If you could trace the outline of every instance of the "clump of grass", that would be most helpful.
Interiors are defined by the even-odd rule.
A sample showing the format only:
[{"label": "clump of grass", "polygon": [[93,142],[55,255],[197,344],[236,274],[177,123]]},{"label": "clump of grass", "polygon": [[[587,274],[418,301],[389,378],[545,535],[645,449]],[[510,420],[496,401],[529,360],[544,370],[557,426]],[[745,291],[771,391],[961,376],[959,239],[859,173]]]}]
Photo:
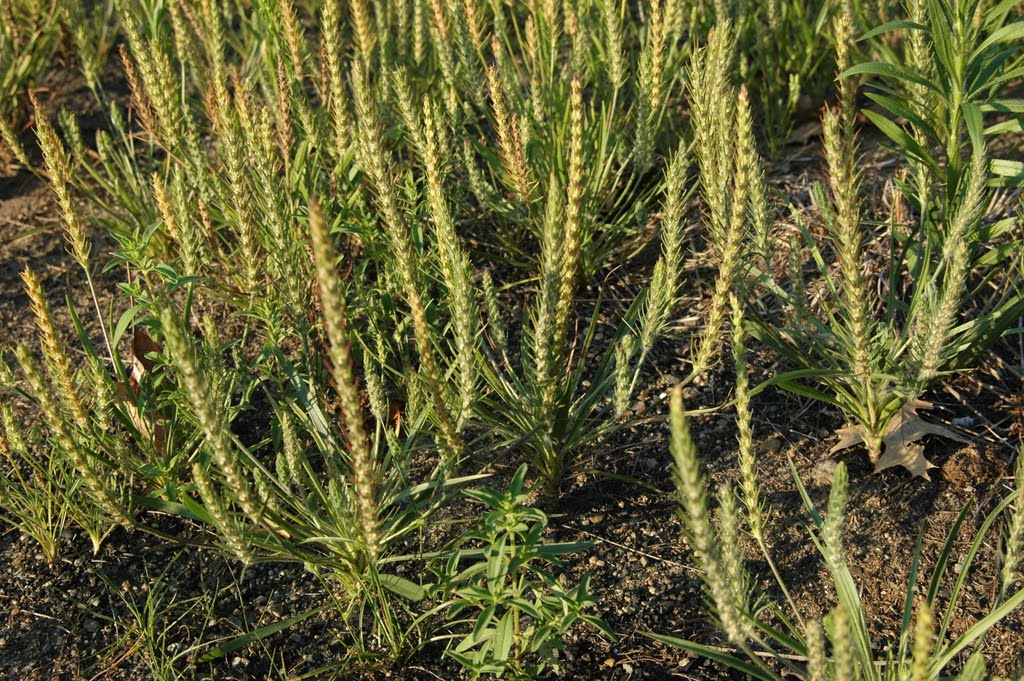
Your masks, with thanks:
[{"label": "clump of grass", "polygon": [[[5,463],[4,473],[0,480],[0,506],[2,519],[36,541],[47,561],[52,564],[59,559],[61,538],[65,529],[72,520],[69,498],[73,497],[75,488],[79,485],[66,458],[59,456],[47,456],[38,444],[31,441],[31,432],[25,433],[11,402],[5,399],[0,404],[0,453]],[[15,379],[4,358],[0,378],[6,389],[15,384]]]},{"label": "clump of grass", "polygon": [[[534,523],[528,538],[540,564],[543,514],[521,504],[528,469],[552,501],[586,448],[630,423],[627,413],[657,344],[675,332],[681,286],[709,282],[699,329],[683,336],[684,385],[707,375],[729,358],[720,351],[730,335],[737,382],[739,480],[709,496],[675,398],[673,449],[691,543],[708,577],[710,600],[731,644],[751,657],[748,673],[776,678],[766,659],[788,645],[809,660],[806,670],[787,656],[779,663],[812,675],[875,669],[841,547],[846,477],[837,477],[828,517],[815,531],[841,595],[828,627],[770,604],[779,620],[764,618],[738,546],[748,528],[793,609],[768,553],[767,509],[759,489],[747,357],[748,332],[782,349],[801,367],[774,382],[845,408],[876,455],[895,419],[910,420],[926,387],[1000,334],[1021,303],[1012,292],[996,299],[975,322],[961,322],[963,302],[991,281],[974,281],[1008,260],[1009,223],[985,223],[990,180],[1011,166],[989,163],[984,138],[1007,128],[979,129],[979,115],[1008,105],[973,85],[979,73],[994,90],[1018,67],[999,47],[1018,30],[998,11],[967,31],[967,13],[957,8],[957,53],[985,56],[967,73],[946,56],[938,8],[912,3],[911,68],[852,65],[853,20],[844,14],[834,31],[841,77],[839,106],[824,117],[828,180],[815,192],[827,240],[805,239],[830,295],[823,316],[802,296],[801,253],[794,249],[793,287],[771,278],[776,232],[755,129],[770,127],[769,153],[777,153],[792,126],[798,93],[807,91],[829,58],[809,56],[825,38],[800,3],[696,3],[404,1],[327,3],[314,15],[304,3],[231,4],[203,1],[154,8],[126,2],[119,9],[129,106],[114,105],[92,152],[72,116],[54,126],[38,105],[36,131],[72,258],[87,276],[94,327],[68,306],[78,339],[71,351],[31,270],[23,277],[37,325],[38,351],[16,350],[24,379],[5,373],[2,382],[30,399],[0,404],[1,444],[11,470],[0,490],[4,511],[56,557],[60,530],[72,517],[98,543],[114,524],[150,532],[147,511],[176,514],[197,524],[197,541],[236,560],[300,562],[316,574],[352,633],[352,656],[393,662],[430,637],[432,585],[411,579],[397,564],[460,553],[468,539],[484,542],[496,566],[522,558],[501,548],[524,533],[518,524],[436,542],[437,511],[496,456],[530,464],[516,477],[515,510]],[[891,259],[881,297],[863,267],[868,225],[858,173],[854,77],[870,72],[917,95],[877,100],[909,123],[909,131],[875,120],[906,154],[908,178],[889,227]],[[496,620],[472,575],[456,574],[482,622],[459,653],[470,666],[504,665],[529,676],[534,645],[549,654],[568,626],[594,603],[585,585],[567,592],[547,570],[533,573],[541,608],[513,600]],[[949,622],[932,597],[905,638],[921,643],[891,666],[930,656],[937,671],[970,641],[927,649],[930,631],[945,641]],[[648,244],[658,251],[648,284],[608,307],[605,280],[636,265]],[[99,268],[124,271],[113,313],[102,306],[92,278]],[[750,301],[758,283],[784,303],[793,322],[782,328]],[[699,269],[687,269],[689,200],[699,189],[703,211],[697,229]],[[903,110],[939,89],[942,122]],[[104,229],[117,243],[108,263],[92,251],[91,228]],[[24,407],[46,417],[38,438],[15,422]],[[85,76],[95,78],[100,57],[77,36]],[[774,64],[790,28],[799,25],[795,56]],[[1013,600],[1015,566],[1006,573],[996,619]],[[103,42],[105,14],[97,4],[86,32]],[[1017,565],[1017,521],[1010,519],[1006,563]],[[532,611],[558,630],[557,635],[517,618]],[[498,493],[469,492],[500,506]],[[84,8],[68,2],[67,17],[81,17]],[[798,382],[823,380],[823,391]]]},{"label": "clump of grass", "polygon": [[11,132],[25,110],[28,89],[33,86],[47,67],[56,48],[60,26],[56,0],[5,0],[0,5],[0,87],[0,130],[4,131],[3,138],[13,152],[19,148]]},{"label": "clump of grass", "polygon": [[[928,69],[924,54],[932,54],[944,82],[968,77],[952,68],[941,35],[946,29],[932,16],[923,41],[909,55],[919,63],[889,68],[870,63],[851,66],[852,18],[842,14],[837,23],[837,62],[841,70],[838,107],[825,109],[823,122],[828,181],[815,189],[816,203],[828,233],[828,249],[800,219],[800,228],[818,275],[825,281],[825,309],[812,310],[806,295],[799,254],[792,276],[797,282],[788,288],[765,275],[759,279],[788,308],[790,321],[782,326],[763,320],[757,335],[791,359],[797,368],[772,380],[794,392],[838,406],[853,423],[841,431],[834,452],[863,442],[877,471],[899,465],[925,478],[931,465],[913,442],[928,434],[956,437],[950,430],[921,420],[916,411],[929,405],[921,400],[927,389],[948,370],[967,367],[1018,317],[1024,303],[1013,282],[1015,268],[1010,268],[1007,288],[992,295],[986,290],[993,272],[1007,262],[1007,255],[1020,241],[1012,231],[1015,217],[987,223],[985,216],[993,191],[988,145],[980,131],[982,91],[972,90],[975,101],[964,103],[971,115],[943,118],[941,133],[915,116],[913,135],[876,113],[866,114],[897,143],[911,173],[912,182],[897,182],[902,196],[891,203],[892,212],[885,224],[888,259],[880,275],[869,274],[864,247],[872,235],[862,210],[863,192],[855,126],[856,75],[873,72],[930,92],[940,87],[923,77],[907,75],[915,68]],[[954,48],[966,58],[974,49],[982,62],[989,47],[982,47],[982,34],[961,24],[966,39]],[[884,106],[907,114],[914,95],[908,90],[901,94],[871,95]],[[916,139],[944,140],[946,151],[943,157],[933,157]],[[999,70],[994,63],[989,82],[997,88]],[[823,390],[805,384],[810,377],[819,380]],[[965,311],[968,301],[976,301],[978,309]],[[998,43],[997,23],[989,24]],[[957,8],[958,21],[969,21]]]},{"label": "clump of grass", "polygon": [[[937,594],[953,559],[952,554],[972,505],[965,506],[951,527],[928,582],[928,589],[915,609],[921,542],[917,545],[910,570],[898,646],[879,651],[870,634],[857,586],[844,556],[843,521],[846,512],[848,481],[845,463],[836,466],[825,516],[816,510],[794,469],[793,477],[811,521],[811,539],[819,551],[838,601],[823,623],[807,616],[789,599],[789,589],[773,567],[776,584],[788,602],[781,604],[755,587],[755,581],[746,577],[746,563],[734,540],[735,498],[720,495],[720,523],[712,523],[709,497],[679,389],[674,390],[671,401],[671,448],[675,465],[680,514],[687,527],[687,537],[706,584],[711,614],[732,648],[726,651],[690,640],[658,634],[647,634],[656,640],[713,659],[753,678],[776,681],[791,673],[804,678],[878,680],[904,678],[937,679],[968,651],[975,647],[995,625],[1024,603],[1024,591],[1002,592],[986,614],[959,636],[952,636],[949,628],[969,572],[992,526],[1021,498],[1024,488],[1017,487],[990,511],[973,535],[966,537],[970,547],[959,560],[953,589],[943,605]],[[982,678],[985,666],[984,655],[976,649],[962,666],[958,679]],[[753,531],[758,521],[748,506],[743,522]],[[774,565],[770,551],[762,544],[760,553],[770,567]],[[741,439],[741,477],[745,478],[742,449]],[[733,494],[727,485],[722,495]],[[746,503],[747,491],[740,496]]]},{"label": "clump of grass", "polygon": [[[706,223],[711,259],[718,268],[704,327],[693,352],[691,376],[700,376],[710,368],[715,360],[722,330],[728,315],[729,297],[740,285],[744,268],[742,264],[753,219],[763,220],[760,199],[764,193],[760,171],[761,162],[755,147],[748,99],[745,90],[738,90],[732,82],[734,66],[733,28],[728,21],[723,21],[714,30],[705,49],[695,53],[691,64],[690,101],[694,123],[694,141],[702,194],[706,208]],[[763,230],[763,226],[753,225],[753,231]]]}]

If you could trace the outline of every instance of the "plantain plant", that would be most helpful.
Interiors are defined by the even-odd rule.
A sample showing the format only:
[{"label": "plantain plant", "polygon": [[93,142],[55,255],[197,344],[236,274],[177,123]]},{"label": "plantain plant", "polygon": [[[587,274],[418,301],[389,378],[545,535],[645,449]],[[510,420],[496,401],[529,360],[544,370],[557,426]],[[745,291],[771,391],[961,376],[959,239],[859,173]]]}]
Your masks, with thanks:
[{"label": "plantain plant", "polygon": [[[907,65],[860,65],[845,73],[838,108],[824,119],[830,182],[815,193],[829,240],[804,239],[826,288],[827,305],[815,317],[799,286],[772,280],[772,214],[754,132],[759,109],[775,153],[788,134],[797,98],[830,62],[817,48],[830,4],[588,0],[528,3],[422,0],[331,0],[316,8],[289,0],[78,3],[60,4],[89,84],[103,100],[100,66],[116,13],[128,101],[112,103],[106,128],[87,141],[73,115],[50,117],[36,102],[35,130],[72,259],[85,275],[89,310],[68,305],[72,328],[60,329],[38,276],[23,274],[39,343],[14,349],[19,369],[1,374],[2,515],[38,540],[51,561],[69,521],[83,527],[97,549],[114,526],[154,533],[150,512],[170,513],[194,523],[196,542],[241,562],[282,561],[302,564],[322,578],[325,602],[346,618],[352,659],[391,665],[432,635],[436,612],[420,617],[431,585],[409,575],[437,552],[439,512],[496,454],[527,461],[551,498],[587,448],[628,423],[625,415],[658,340],[673,333],[689,238],[688,203],[699,189],[701,209],[694,283],[709,282],[700,329],[685,335],[683,384],[707,375],[720,361],[719,347],[731,313],[740,393],[742,496],[758,546],[767,546],[754,471],[740,304],[761,283],[793,313],[785,327],[758,320],[756,332],[803,367],[774,382],[843,407],[856,424],[845,441],[867,441],[881,467],[896,460],[923,474],[928,466],[892,429],[944,432],[914,419],[921,395],[943,372],[969,364],[1021,309],[1014,290],[988,295],[1016,246],[1012,223],[985,219],[992,184],[1012,181],[1013,160],[988,161],[987,139],[1014,130],[1016,105],[997,91],[1020,71],[1009,3],[978,16],[975,4],[945,0],[911,6],[912,22],[889,27],[907,34]],[[550,665],[566,626],[590,619],[588,584],[560,588],[551,551],[538,541],[547,516],[525,506],[522,471],[509,494],[469,492],[491,508],[460,542],[447,582],[454,616],[476,615],[449,652],[471,669],[529,676]],[[878,297],[864,265],[868,225],[862,215],[855,134],[854,77],[877,76],[876,101],[907,121],[899,124],[869,113],[908,160],[886,233],[892,252]],[[603,281],[656,251],[648,287],[610,301]],[[1021,521],[1016,516],[1006,533],[1007,567],[1001,603],[1015,602]],[[750,621],[720,607],[723,622],[750,648]],[[96,287],[99,271],[122,274],[111,304]],[[850,23],[837,29],[840,69],[849,66]],[[93,227],[116,243],[108,261],[93,251]],[[736,537],[739,510],[728,501],[722,537]],[[755,628],[761,639],[801,640],[802,632]],[[800,25],[799,47],[778,64],[789,28]],[[25,164],[29,157],[8,124],[0,132]],[[461,568],[460,560],[487,555],[486,567]],[[984,301],[980,315],[961,314],[967,300]],[[49,59],[42,46],[13,61]],[[979,121],[996,112],[1012,115],[985,128]],[[704,554],[724,553],[705,537]],[[24,428],[29,410],[42,425]]]},{"label": "plantain plant", "polygon": [[[782,301],[788,319],[781,325],[762,320],[756,335],[791,359],[798,368],[771,380],[789,390],[838,406],[853,424],[841,430],[834,451],[864,443],[877,472],[898,464],[925,478],[930,465],[917,441],[928,434],[957,438],[948,428],[924,421],[917,412],[931,405],[921,399],[928,388],[948,371],[968,368],[1024,311],[1014,254],[1021,242],[1017,216],[994,221],[985,219],[996,179],[981,125],[981,98],[1000,85],[1008,67],[1003,57],[973,75],[952,71],[944,29],[933,28],[950,16],[963,40],[956,45],[956,64],[973,54],[988,55],[1019,24],[991,27],[993,38],[985,38],[969,26],[974,14],[948,2],[934,5],[929,31],[915,24],[907,57],[915,63],[849,65],[850,17],[841,17],[838,24],[839,106],[825,110],[823,122],[828,181],[814,189],[815,202],[826,229],[827,243],[812,236],[812,228],[800,215],[795,216],[811,259],[811,271],[824,280],[824,303],[812,310],[799,247],[790,251],[790,283],[778,282],[762,271],[758,279]],[[866,245],[874,236],[866,220],[855,127],[856,75],[867,73],[879,74],[881,94],[871,96],[892,111],[920,113],[907,131],[874,111],[865,112],[896,144],[896,150],[907,160],[906,172],[894,180],[898,190],[889,194],[890,215],[882,224],[888,256],[879,271],[866,258]],[[939,107],[931,89],[943,90],[913,69],[931,64],[937,81],[968,96],[953,108]],[[925,125],[919,115],[927,108],[931,123]],[[805,383],[814,378],[822,388]]]},{"label": "plantain plant", "polygon": [[[755,468],[744,464],[754,459],[750,440],[741,436],[749,427],[749,396],[740,378],[740,493],[726,483],[717,494],[719,505],[713,520],[707,486],[689,429],[680,389],[674,391],[671,402],[671,443],[680,514],[686,526],[687,538],[706,585],[710,614],[728,641],[728,649],[674,636],[648,633],[653,639],[718,662],[751,678],[774,681],[791,676],[819,680],[861,679],[875,681],[954,678],[964,681],[988,678],[984,656],[977,648],[991,629],[1024,603],[1024,590],[1018,588],[1020,499],[1024,497],[1019,462],[1015,488],[986,513],[975,534],[963,536],[974,505],[967,503],[950,527],[922,594],[918,594],[922,551],[919,539],[911,563],[897,644],[881,650],[872,638],[860,598],[860,591],[850,569],[843,545],[843,519],[846,512],[848,479],[844,462],[835,468],[826,514],[817,512],[794,467],[793,476],[809,518],[808,532],[823,561],[836,595],[836,604],[822,621],[810,618],[794,603],[768,549],[759,541],[761,554],[771,569],[783,603],[758,590],[741,551],[740,533],[748,528],[756,539],[766,519]],[[958,635],[949,630],[982,547],[1003,517],[1008,527],[1005,555],[1011,566],[1001,577],[1000,591],[987,613]],[[954,547],[968,540],[967,551],[957,560]],[[953,585],[944,596],[941,586],[951,580]]]}]

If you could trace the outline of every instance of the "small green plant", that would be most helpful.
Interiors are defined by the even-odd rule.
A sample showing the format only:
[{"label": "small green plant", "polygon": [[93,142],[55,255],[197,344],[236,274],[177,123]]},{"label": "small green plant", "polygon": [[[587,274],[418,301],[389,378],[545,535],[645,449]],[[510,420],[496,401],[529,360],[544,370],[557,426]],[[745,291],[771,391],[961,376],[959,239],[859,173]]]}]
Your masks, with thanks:
[{"label": "small green plant", "polygon": [[38,447],[34,451],[26,440],[11,404],[4,399],[0,404],[0,453],[5,465],[0,475],[0,520],[15,526],[26,535],[34,539],[48,562],[55,563],[59,557],[61,537],[70,520],[67,498],[78,482],[64,458],[57,456],[38,455]]},{"label": "small green plant", "polygon": [[[976,151],[1002,136],[1022,130],[1021,103],[1006,94],[1007,88],[1024,74],[1024,54],[1020,48],[1024,33],[1024,17],[1015,3],[984,4],[978,0],[909,0],[907,21],[887,22],[864,35],[861,41],[894,34],[902,36],[902,55],[890,50],[881,52],[880,59],[852,65],[841,77],[863,74],[878,77],[867,95],[890,115],[868,109],[864,113],[907,160],[914,174],[902,189],[922,217],[922,229],[929,233],[942,227],[937,217],[950,212]],[[1024,181],[1024,164],[1015,159],[991,159],[989,169],[996,185],[1020,186]],[[1002,118],[986,125],[985,118]]]},{"label": "small green plant", "polygon": [[[560,555],[586,549],[586,544],[545,544],[542,537],[549,520],[543,512],[526,504],[530,495],[524,484],[527,468],[524,464],[518,469],[505,493],[491,488],[464,491],[467,497],[485,505],[487,509],[474,528],[459,537],[460,546],[452,553],[440,575],[437,587],[447,599],[445,610],[449,629],[470,628],[469,634],[454,633],[446,637],[453,639],[446,653],[472,673],[473,678],[488,674],[515,679],[533,679],[548,669],[559,671],[557,651],[561,650],[563,636],[577,622],[591,624],[614,641],[614,634],[603,620],[586,612],[596,604],[589,592],[589,575],[585,575],[575,587],[565,587],[553,570],[561,566]],[[463,567],[462,563],[476,558],[469,567]],[[482,544],[482,549],[470,548],[477,543]]]},{"label": "small green plant", "polygon": [[[109,623],[115,630],[116,641],[99,653],[96,665],[99,675],[111,675],[126,658],[137,656],[142,658],[150,676],[155,681],[181,681],[195,677],[193,662],[197,652],[211,643],[203,640],[206,626],[213,618],[216,598],[220,590],[214,585],[197,595],[183,598],[176,593],[177,588],[168,577],[177,560],[176,556],[156,578],[142,585],[137,594],[128,583],[117,584],[101,570],[96,573],[113,597],[109,612],[102,612],[86,608],[90,616]],[[194,640],[180,640],[183,632]],[[199,579],[206,588],[205,580]]]},{"label": "small green plant", "polygon": [[[704,577],[713,616],[733,650],[726,650],[671,636],[648,634],[657,640],[712,659],[749,676],[766,681],[778,681],[788,675],[823,681],[858,680],[869,681],[935,680],[948,677],[965,653],[969,655],[955,678],[966,681],[986,678],[983,653],[971,652],[992,627],[1024,603],[1024,590],[1012,586],[1018,578],[1019,559],[1014,559],[1008,575],[1004,573],[998,597],[987,614],[956,636],[950,631],[968,576],[990,531],[1009,509],[1009,535],[1017,538],[1024,487],[1018,486],[985,515],[964,554],[956,561],[953,554],[973,505],[966,505],[951,526],[921,597],[917,593],[921,552],[920,540],[915,550],[908,581],[898,645],[879,651],[871,638],[856,583],[846,561],[842,535],[848,481],[845,463],[836,466],[826,515],[819,514],[793,468],[793,476],[811,521],[809,529],[811,540],[819,550],[837,596],[837,604],[822,622],[810,619],[789,599],[789,590],[774,568],[772,556],[764,546],[760,548],[787,603],[779,603],[756,589],[737,541],[745,520],[753,530],[764,514],[758,499],[756,474],[742,466],[748,447],[741,438],[741,476],[744,482],[738,500],[730,485],[725,485],[718,496],[720,507],[713,522],[705,482],[684,411],[681,393],[677,388],[671,399],[671,443],[682,520],[686,523],[688,541]],[[940,596],[940,587],[952,580],[948,596]],[[1019,538],[1006,542],[1016,556]]]}]

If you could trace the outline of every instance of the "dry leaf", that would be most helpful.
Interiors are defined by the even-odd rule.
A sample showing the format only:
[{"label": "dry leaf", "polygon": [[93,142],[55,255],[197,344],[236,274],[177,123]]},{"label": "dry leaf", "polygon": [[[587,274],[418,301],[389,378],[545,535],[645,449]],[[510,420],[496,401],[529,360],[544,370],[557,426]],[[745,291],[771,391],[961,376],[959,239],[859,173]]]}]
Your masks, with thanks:
[{"label": "dry leaf", "polygon": [[139,394],[139,386],[144,376],[153,370],[154,363],[145,356],[152,352],[159,353],[163,348],[157,343],[140,327],[134,327],[130,343],[131,355],[131,373],[128,387],[118,381],[116,388],[118,399],[123,403],[122,408],[140,434],[151,441],[156,451],[162,453],[164,449],[165,429],[160,419],[152,419],[140,412],[136,406],[136,400]]},{"label": "dry leaf", "polygon": [[133,330],[130,346],[131,352],[131,378],[134,384],[133,389],[136,394],[138,393],[138,385],[145,374],[151,372],[154,366],[154,362],[146,357],[149,353],[162,353],[162,347],[152,339],[142,327],[136,326]]},{"label": "dry leaf", "polygon": [[[931,403],[920,400],[908,400],[893,417],[883,436],[883,448],[880,457],[872,457],[876,473],[899,464],[915,475],[929,480],[928,469],[936,467],[923,456],[924,446],[917,442],[927,435],[935,435],[961,442],[967,441],[951,430],[941,425],[927,422],[917,414],[918,409],[928,409],[932,407]],[[836,434],[840,441],[830,449],[830,454],[864,443],[864,428],[860,424],[837,429]]]}]

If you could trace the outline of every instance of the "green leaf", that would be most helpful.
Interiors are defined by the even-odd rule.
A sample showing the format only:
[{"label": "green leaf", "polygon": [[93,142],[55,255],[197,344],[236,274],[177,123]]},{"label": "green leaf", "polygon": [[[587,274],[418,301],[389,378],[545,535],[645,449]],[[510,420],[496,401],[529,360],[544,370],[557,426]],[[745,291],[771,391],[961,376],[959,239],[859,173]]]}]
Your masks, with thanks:
[{"label": "green leaf", "polygon": [[987,10],[985,18],[985,26],[990,29],[991,27],[1001,25],[1006,19],[1006,15],[1012,10],[1016,8],[1019,4],[1019,0],[1001,0],[999,3]]},{"label": "green leaf", "polygon": [[495,631],[493,647],[493,654],[496,661],[503,663],[507,661],[514,640],[513,617],[513,611],[509,610],[504,615],[498,624]]},{"label": "green leaf", "polygon": [[604,634],[613,642],[617,641],[617,637],[609,625],[601,618],[591,615],[581,614],[579,617],[581,621],[585,622],[596,628]]},{"label": "green leaf", "polygon": [[982,85],[982,89],[994,90],[998,87],[1024,76],[1024,65],[1000,72],[999,76],[990,80]]},{"label": "green leaf", "polygon": [[933,659],[933,666],[939,669],[943,668],[964,649],[986,633],[992,627],[1012,612],[1024,602],[1024,589],[1022,589],[989,613]]},{"label": "green leaf", "polygon": [[425,599],[427,595],[426,590],[421,586],[407,579],[391,574],[381,574],[377,576],[382,587],[412,602],[419,602]]},{"label": "green leaf", "polygon": [[968,62],[972,63],[977,59],[990,47],[999,43],[1013,41],[1019,41],[1024,39],[1024,21],[1018,21],[1002,27],[991,34],[972,54]]},{"label": "green leaf", "polygon": [[941,95],[945,93],[935,84],[921,76],[911,69],[903,65],[875,62],[866,62],[853,66],[838,76],[842,79],[857,75],[875,75],[914,83],[925,87]]},{"label": "green leaf", "polygon": [[764,681],[778,681],[775,677],[759,667],[720,650],[684,639],[648,632],[640,632],[645,636],[652,639],[714,661],[740,672],[746,676]]},{"label": "green leaf", "polygon": [[482,633],[490,624],[496,610],[498,604],[492,603],[480,611],[475,623],[471,634],[474,639],[479,640]]},{"label": "green leaf", "polygon": [[990,126],[984,130],[984,134],[988,136],[1011,133],[1015,133],[1024,131],[1024,120],[1017,118],[1013,118]]},{"label": "green leaf", "polygon": [[549,557],[565,555],[585,551],[594,545],[594,541],[576,541],[574,542],[567,542],[549,543],[541,545],[537,548],[538,554]]},{"label": "green leaf", "polygon": [[535,619],[541,619],[543,615],[541,611],[534,603],[522,598],[515,598],[510,601],[509,605],[518,609]]},{"label": "green leaf", "polygon": [[120,317],[116,325],[111,338],[111,343],[113,347],[117,347],[126,330],[133,324],[137,315],[145,306],[141,304],[136,304],[125,311]]},{"label": "green leaf", "polygon": [[463,639],[456,648],[454,652],[464,652],[484,642],[492,640],[496,630],[488,628],[479,632],[479,634],[473,633]]},{"label": "green leaf", "polygon": [[904,610],[901,624],[898,659],[904,659],[908,644],[910,639],[914,600],[914,595],[916,591],[917,577],[919,568],[921,551],[923,540],[923,532],[919,532],[912,559],[910,571],[907,581],[907,589],[904,601]]},{"label": "green leaf", "polygon": [[927,122],[919,116],[909,103],[902,98],[873,92],[867,94],[867,97],[884,107],[892,113],[909,121],[914,128],[922,130],[931,138],[936,139],[937,135],[933,127]]},{"label": "green leaf", "polygon": [[186,497],[183,503],[170,502],[160,498],[144,495],[131,495],[132,505],[137,505],[171,515],[186,518],[207,524],[212,524],[212,519],[205,509],[197,504],[190,498]]},{"label": "green leaf", "polygon": [[774,381],[777,386],[787,391],[800,396],[831,404],[837,407],[843,408],[843,404],[833,396],[810,387],[805,384],[792,380],[787,380],[783,379]]},{"label": "green leaf", "polygon": [[490,585],[496,586],[498,582],[504,579],[508,568],[505,547],[507,540],[507,536],[503,535],[484,550],[488,557],[487,566],[487,580]]},{"label": "green leaf", "polygon": [[981,112],[977,105],[969,102],[964,102],[961,109],[964,118],[964,122],[973,145],[975,149],[980,151],[985,149],[985,145],[983,137],[983,122]]},{"label": "green leaf", "polygon": [[891,21],[883,24],[869,31],[859,38],[857,42],[862,42],[870,39],[885,33],[897,30],[913,30],[928,31],[928,27],[924,25],[910,21]]},{"label": "green leaf", "polygon": [[938,166],[928,153],[906,130],[887,118],[874,111],[864,110],[864,115],[884,134],[899,146],[901,150],[918,160],[926,164],[935,174],[941,174]]},{"label": "green leaf", "polygon": [[990,171],[995,175],[1003,177],[1024,177],[1024,162],[1005,159],[993,159],[990,163]]},{"label": "green leaf", "polygon": [[522,492],[525,478],[528,468],[526,464],[522,464],[514,475],[509,484],[509,492],[512,494],[518,494]]},{"label": "green leaf", "polygon": [[490,488],[470,490],[464,490],[463,494],[468,498],[479,502],[491,508],[496,508],[500,505],[501,496],[497,491]]},{"label": "green leaf", "polygon": [[998,99],[979,105],[982,111],[988,113],[1024,113],[1024,99]]},{"label": "green leaf", "polygon": [[201,663],[207,662],[221,658],[230,653],[273,634],[277,633],[303,621],[329,607],[331,603],[327,603],[316,608],[275,623],[267,625],[232,639],[226,643],[209,650],[196,660]]}]

